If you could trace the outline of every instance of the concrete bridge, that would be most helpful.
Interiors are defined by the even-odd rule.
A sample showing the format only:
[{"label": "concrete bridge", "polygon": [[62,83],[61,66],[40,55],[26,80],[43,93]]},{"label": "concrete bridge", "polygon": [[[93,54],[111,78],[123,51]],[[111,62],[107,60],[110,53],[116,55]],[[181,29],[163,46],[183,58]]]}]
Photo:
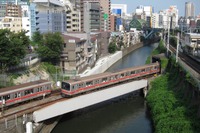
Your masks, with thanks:
[{"label": "concrete bridge", "polygon": [[144,92],[146,96],[148,81],[143,79],[143,80],[134,81],[127,83],[118,85],[118,86],[111,87],[107,89],[101,90],[87,94],[79,96],[73,98],[67,99],[64,101],[57,103],[54,104],[42,109],[38,110],[33,113],[33,119],[35,123],[39,122],[44,121],[51,118],[65,114],[71,112],[87,107],[106,101],[123,95],[127,94],[140,89],[144,88]]}]

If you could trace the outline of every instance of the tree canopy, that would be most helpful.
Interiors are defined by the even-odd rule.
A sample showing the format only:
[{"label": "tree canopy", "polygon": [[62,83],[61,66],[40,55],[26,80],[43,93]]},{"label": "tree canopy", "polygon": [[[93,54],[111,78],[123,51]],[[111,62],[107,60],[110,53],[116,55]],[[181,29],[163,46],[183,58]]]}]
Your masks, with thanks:
[{"label": "tree canopy", "polygon": [[38,31],[34,32],[32,37],[32,41],[38,44],[41,44],[43,41],[43,35],[39,32],[41,31]]},{"label": "tree canopy", "polygon": [[29,38],[24,34],[27,32],[23,31],[16,33],[9,31],[11,30],[5,29],[0,29],[0,67],[1,71],[4,70],[9,67],[19,65],[21,61],[25,56],[27,52],[27,48],[28,48],[30,42]]},{"label": "tree canopy", "polygon": [[109,53],[115,53],[117,49],[117,47],[115,43],[116,42],[111,42],[108,47],[108,48]]},{"label": "tree canopy", "polygon": [[56,32],[57,33],[50,33],[44,34],[42,43],[40,44],[39,45],[38,50],[37,48],[37,52],[43,61],[48,62],[49,62],[55,65],[59,62],[60,58],[60,55],[62,51],[63,47],[64,40],[63,39],[60,33]]}]

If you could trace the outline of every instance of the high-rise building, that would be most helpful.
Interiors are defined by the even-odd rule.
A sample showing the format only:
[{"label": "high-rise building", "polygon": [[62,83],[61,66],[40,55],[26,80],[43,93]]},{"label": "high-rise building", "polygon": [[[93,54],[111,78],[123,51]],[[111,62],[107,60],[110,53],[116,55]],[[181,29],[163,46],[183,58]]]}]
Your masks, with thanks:
[{"label": "high-rise building", "polygon": [[191,2],[186,2],[185,5],[185,16],[186,18],[190,17],[194,17],[195,15],[195,11],[194,4]]},{"label": "high-rise building", "polygon": [[[81,14],[81,21],[80,19],[81,23],[81,31],[84,31],[84,12],[83,14],[84,10],[84,3],[85,1],[96,2],[100,2],[101,12],[103,14],[104,20],[104,24],[101,24],[101,26],[104,26],[104,31],[110,30],[110,17],[111,13],[110,8],[111,10],[110,6],[111,8],[111,0],[76,0],[76,2],[79,6]],[[100,17],[102,17],[101,15]]]},{"label": "high-rise building", "polygon": [[77,32],[81,31],[80,28],[80,15],[81,15],[79,7],[76,3],[78,2],[75,0],[60,0],[60,2],[64,5],[66,14],[66,26],[67,26],[66,28],[67,32]]},{"label": "high-rise building", "polygon": [[105,21],[104,25],[105,25],[104,29],[105,31],[109,30],[109,32],[111,27],[110,26],[110,20],[111,10],[110,12],[111,8],[111,0],[100,0],[100,4],[105,14],[104,16],[106,17],[104,17]]},{"label": "high-rise building", "polygon": [[86,1],[88,2],[84,2],[84,20],[83,18],[84,22],[84,31],[88,33],[88,32],[93,31],[100,31],[101,27],[100,26],[100,3],[98,2],[92,2]]}]

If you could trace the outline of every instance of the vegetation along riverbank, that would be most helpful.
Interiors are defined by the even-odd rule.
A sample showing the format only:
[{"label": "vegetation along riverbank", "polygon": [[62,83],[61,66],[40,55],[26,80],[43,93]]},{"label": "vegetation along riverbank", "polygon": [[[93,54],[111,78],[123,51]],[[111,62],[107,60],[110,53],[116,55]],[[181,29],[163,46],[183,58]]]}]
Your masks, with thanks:
[{"label": "vegetation along riverbank", "polygon": [[[147,96],[147,102],[150,109],[154,127],[154,132],[157,133],[200,133],[200,111],[199,92],[198,88],[194,81],[191,77],[189,73],[184,70],[180,65],[178,65],[172,56],[167,62],[165,58],[164,65],[166,68],[163,74],[155,79],[150,84],[151,88]],[[157,49],[155,49],[153,53],[159,53],[163,46],[161,41]]]}]

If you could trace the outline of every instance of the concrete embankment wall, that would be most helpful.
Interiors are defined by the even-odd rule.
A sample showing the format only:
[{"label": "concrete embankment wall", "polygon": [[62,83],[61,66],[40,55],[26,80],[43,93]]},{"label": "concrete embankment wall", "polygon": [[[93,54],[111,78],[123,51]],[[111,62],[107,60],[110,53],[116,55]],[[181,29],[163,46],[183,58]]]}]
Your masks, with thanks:
[{"label": "concrete embankment wall", "polygon": [[131,46],[122,50],[123,51],[118,51],[114,54],[107,56],[98,60],[94,67],[91,69],[87,69],[84,73],[80,74],[80,77],[88,76],[91,75],[105,72],[105,71],[115,63],[126,55],[135,50],[143,46],[143,43],[138,43],[136,44]]},{"label": "concrete embankment wall", "polygon": [[129,47],[122,50],[122,55],[123,57],[133,51],[143,46],[144,46],[142,42],[140,43],[138,43]]},{"label": "concrete embankment wall", "polygon": [[105,57],[98,60],[94,67],[91,69],[86,70],[84,73],[80,74],[81,77],[87,76],[91,75],[105,72],[109,67],[122,58],[122,51],[117,51],[116,53]]}]

